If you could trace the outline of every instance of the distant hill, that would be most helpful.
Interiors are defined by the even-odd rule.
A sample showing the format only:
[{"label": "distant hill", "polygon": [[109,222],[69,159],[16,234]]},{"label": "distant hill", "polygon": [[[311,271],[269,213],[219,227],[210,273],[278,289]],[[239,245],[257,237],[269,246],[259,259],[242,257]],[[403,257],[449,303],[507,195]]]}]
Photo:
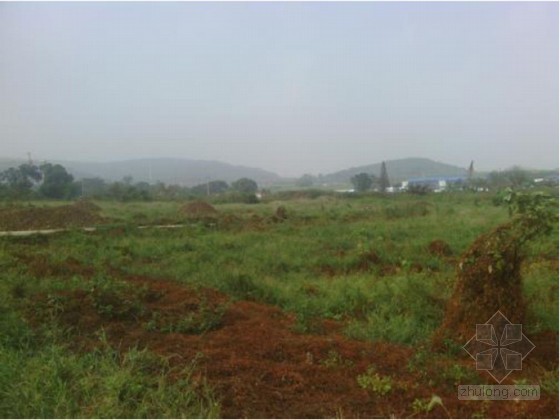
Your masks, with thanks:
[{"label": "distant hill", "polygon": [[[385,161],[391,184],[412,178],[429,177],[443,176],[447,177],[456,176],[467,176],[467,169],[439,162],[425,158],[408,158],[402,159]],[[356,167],[325,175],[321,178],[321,182],[326,183],[349,183],[350,178],[355,175],[363,172],[379,176],[381,169],[381,162],[374,164]]]},{"label": "distant hill", "polygon": [[[212,180],[221,180],[229,182],[245,177],[255,180],[261,186],[267,186],[281,179],[277,174],[261,169],[242,166],[238,166],[216,161],[212,161],[166,158],[159,158],[155,159],[142,159],[111,162],[82,162],[53,160],[48,162],[62,164],[76,179],[96,177],[102,178],[107,181],[114,181],[121,180],[126,176],[132,176],[135,182],[145,181],[154,183],[159,181],[169,184],[175,184],[185,186],[192,186]],[[8,159],[0,159],[0,171],[24,163],[24,160]]]}]

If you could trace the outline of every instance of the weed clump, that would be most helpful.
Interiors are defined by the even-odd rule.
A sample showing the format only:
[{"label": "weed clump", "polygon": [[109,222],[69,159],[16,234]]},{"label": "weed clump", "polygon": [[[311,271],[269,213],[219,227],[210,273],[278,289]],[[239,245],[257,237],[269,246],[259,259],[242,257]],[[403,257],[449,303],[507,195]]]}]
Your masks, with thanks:
[{"label": "weed clump", "polygon": [[377,373],[376,373],[374,368],[370,367],[367,372],[357,377],[357,381],[359,386],[364,389],[372,392],[377,394],[384,395],[390,392],[392,388],[393,383],[391,377],[387,376],[381,376]]}]

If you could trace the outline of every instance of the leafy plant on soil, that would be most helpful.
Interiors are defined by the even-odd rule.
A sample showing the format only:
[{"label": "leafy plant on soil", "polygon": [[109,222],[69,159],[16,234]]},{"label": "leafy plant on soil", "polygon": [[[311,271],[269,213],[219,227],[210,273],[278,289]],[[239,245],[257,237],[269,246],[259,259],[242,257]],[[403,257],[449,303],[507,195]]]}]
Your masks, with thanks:
[{"label": "leafy plant on soil", "polygon": [[413,401],[412,406],[413,413],[416,415],[421,414],[426,414],[431,412],[434,408],[438,406],[442,407],[449,417],[449,413],[445,407],[441,398],[437,395],[432,395],[431,400],[418,399],[418,398]]},{"label": "leafy plant on soil", "polygon": [[449,364],[440,368],[441,374],[437,376],[441,378],[443,383],[451,383],[456,386],[462,383],[472,383],[479,379],[479,378],[475,371],[471,368],[467,368],[461,365],[457,364]]},{"label": "leafy plant on soil", "polygon": [[360,387],[364,389],[372,392],[377,394],[384,395],[388,393],[392,390],[393,380],[388,376],[381,376],[376,372],[374,367],[369,367],[366,373],[362,374],[357,377],[357,381]]},{"label": "leafy plant on soil", "polygon": [[329,350],[327,357],[319,362],[324,366],[331,368],[344,366],[349,367],[353,366],[353,361],[349,359],[344,359],[342,355],[335,350]]}]

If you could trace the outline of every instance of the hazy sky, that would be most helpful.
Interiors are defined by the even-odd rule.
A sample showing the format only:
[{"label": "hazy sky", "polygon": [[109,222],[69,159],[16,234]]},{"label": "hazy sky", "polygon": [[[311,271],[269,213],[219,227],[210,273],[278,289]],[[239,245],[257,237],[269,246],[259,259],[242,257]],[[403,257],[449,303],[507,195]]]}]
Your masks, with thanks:
[{"label": "hazy sky", "polygon": [[147,157],[179,157],[216,160],[268,169],[283,175],[316,174],[403,157],[425,157],[466,167],[472,159],[477,169],[499,169],[518,164],[529,167],[558,168],[558,72],[558,3],[109,3],[4,3],[0,3],[0,156],[25,158],[28,151],[37,159],[110,160]]}]

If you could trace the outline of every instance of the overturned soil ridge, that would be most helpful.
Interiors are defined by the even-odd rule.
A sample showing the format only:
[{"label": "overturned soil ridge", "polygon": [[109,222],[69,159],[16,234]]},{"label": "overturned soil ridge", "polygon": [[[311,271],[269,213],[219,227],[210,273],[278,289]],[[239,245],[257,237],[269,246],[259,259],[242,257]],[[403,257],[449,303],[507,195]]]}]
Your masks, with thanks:
[{"label": "overturned soil ridge", "polygon": [[0,230],[13,231],[17,231],[43,229],[52,229],[94,226],[108,221],[99,215],[100,208],[93,203],[86,201],[79,201],[74,204],[49,207],[21,206],[8,207],[0,208]]},{"label": "overturned soil ridge", "polygon": [[477,324],[485,324],[498,310],[513,323],[523,323],[525,312],[525,305],[522,294],[520,269],[522,260],[522,256],[514,224],[509,223],[499,226],[490,232],[479,236],[470,247],[462,256],[457,268],[457,280],[454,292],[448,304],[443,324],[434,336],[434,346],[439,347],[445,339],[451,339],[463,345],[471,337]]},{"label": "overturned soil ridge", "polygon": [[[56,300],[58,322],[68,327],[75,351],[89,351],[100,345],[99,332],[102,328],[109,343],[124,352],[131,348],[146,348],[168,359],[173,367],[189,366],[193,359],[198,360],[197,370],[192,380],[201,384],[206,380],[213,389],[221,404],[221,416],[227,418],[314,418],[435,417],[448,417],[447,413],[439,406],[428,413],[413,412],[414,400],[429,401],[433,393],[440,396],[452,417],[469,417],[481,406],[475,401],[457,401],[456,387],[448,385],[421,385],[422,379],[407,367],[415,349],[396,344],[352,340],[341,335],[341,323],[325,321],[322,335],[301,334],[294,330],[295,316],[282,312],[278,307],[247,301],[230,301],[228,297],[213,289],[188,287],[174,282],[138,276],[123,276],[116,286],[61,292]],[[484,414],[488,417],[548,417],[557,415],[557,397],[542,396],[540,401],[523,401],[518,404],[492,404]],[[386,393],[362,388],[356,380],[372,368],[380,378],[390,377],[391,391]],[[39,312],[48,302],[46,297],[37,296],[33,304],[31,320],[33,324],[44,321]],[[209,318],[210,326],[196,330],[171,327],[192,323],[200,325]]]}]

